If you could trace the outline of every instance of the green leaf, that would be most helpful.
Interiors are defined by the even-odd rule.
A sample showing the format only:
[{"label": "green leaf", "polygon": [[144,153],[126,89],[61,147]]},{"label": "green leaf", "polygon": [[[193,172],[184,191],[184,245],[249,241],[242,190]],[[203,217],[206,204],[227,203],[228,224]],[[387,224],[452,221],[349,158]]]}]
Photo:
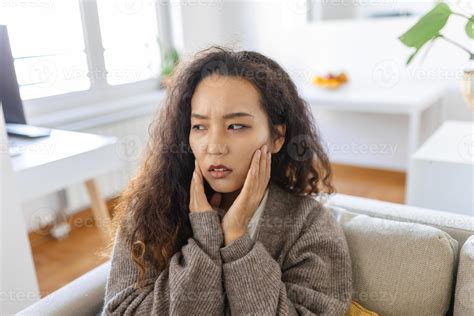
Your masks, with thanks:
[{"label": "green leaf", "polygon": [[474,16],[471,16],[465,27],[466,34],[472,39],[474,39]]},{"label": "green leaf", "polygon": [[171,49],[165,52],[164,57],[162,63],[162,69],[161,74],[167,76],[171,74],[179,61],[179,55],[176,49],[172,48]]},{"label": "green leaf", "polygon": [[406,32],[399,37],[400,41],[407,46],[415,48],[415,52],[410,57],[407,62],[408,65],[421,48],[429,41],[438,36],[440,31],[446,24],[452,12],[447,4],[443,3],[438,3],[434,8],[425,15],[413,26]]}]

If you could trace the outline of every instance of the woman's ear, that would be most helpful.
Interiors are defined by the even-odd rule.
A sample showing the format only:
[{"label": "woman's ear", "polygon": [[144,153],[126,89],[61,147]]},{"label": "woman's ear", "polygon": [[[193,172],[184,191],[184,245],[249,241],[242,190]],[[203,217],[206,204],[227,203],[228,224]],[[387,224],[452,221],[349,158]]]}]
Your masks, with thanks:
[{"label": "woman's ear", "polygon": [[284,124],[277,124],[275,126],[281,136],[277,136],[274,140],[273,138],[273,144],[272,153],[276,154],[277,153],[280,151],[285,141],[286,125]]}]

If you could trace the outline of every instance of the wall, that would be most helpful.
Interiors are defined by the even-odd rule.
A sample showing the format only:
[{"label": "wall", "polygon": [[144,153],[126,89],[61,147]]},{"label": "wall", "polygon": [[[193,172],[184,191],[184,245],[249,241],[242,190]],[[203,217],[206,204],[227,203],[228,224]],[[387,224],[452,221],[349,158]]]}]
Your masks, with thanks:
[{"label": "wall", "polygon": [[[364,20],[338,20],[306,23],[307,8],[304,1],[255,1],[201,1],[193,6],[184,4],[173,8],[175,12],[179,11],[184,19],[183,27],[174,34],[176,41],[186,44],[179,47],[188,59],[193,53],[212,44],[221,44],[237,49],[256,50],[278,61],[291,75],[295,81],[310,80],[314,75],[333,71],[346,70],[351,81],[366,81],[373,85],[375,89],[392,87],[404,81],[442,82],[448,86],[448,92],[441,116],[443,120],[474,120],[473,112],[465,105],[459,90],[459,82],[465,69],[470,66],[467,54],[448,43],[438,40],[424,58],[422,51],[409,67],[404,64],[413,50],[404,46],[397,38],[416,22],[419,18],[392,18]],[[327,143],[349,142],[348,136],[356,131],[359,142],[376,144],[387,143],[398,146],[397,152],[390,156],[380,157],[360,157],[353,153],[345,156],[344,163],[398,170],[406,170],[406,144],[408,121],[407,117],[389,116],[381,117],[348,113],[336,115],[330,111],[315,111],[319,125]],[[464,33],[464,19],[453,16],[442,33],[472,49],[472,43]],[[429,118],[439,114],[425,113],[420,138],[421,143],[433,132],[436,122]],[[386,130],[385,134],[373,133],[374,130]],[[344,125],[347,129],[335,128]]]}]

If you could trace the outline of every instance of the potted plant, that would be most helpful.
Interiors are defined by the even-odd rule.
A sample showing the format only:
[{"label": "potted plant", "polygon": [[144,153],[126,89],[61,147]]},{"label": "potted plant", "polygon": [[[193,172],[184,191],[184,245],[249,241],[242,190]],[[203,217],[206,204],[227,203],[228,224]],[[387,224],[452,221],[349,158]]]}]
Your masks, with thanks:
[{"label": "potted plant", "polygon": [[[420,50],[423,47],[428,43],[440,39],[444,40],[453,45],[466,52],[470,61],[474,61],[474,52],[460,44],[450,39],[441,33],[451,15],[466,19],[465,32],[470,39],[474,39],[474,16],[468,16],[462,13],[452,11],[446,3],[441,2],[435,5],[433,9],[419,19],[419,21],[407,31],[399,37],[400,41],[405,45],[416,49],[406,61],[408,66]],[[461,91],[468,105],[474,109],[474,69],[465,69],[463,77],[461,81]]]},{"label": "potted plant", "polygon": [[160,71],[161,78],[160,87],[168,87],[170,83],[171,76],[176,66],[179,62],[179,54],[175,48],[171,47],[167,49],[163,47],[163,46],[159,38],[157,38],[162,58],[161,73]]}]

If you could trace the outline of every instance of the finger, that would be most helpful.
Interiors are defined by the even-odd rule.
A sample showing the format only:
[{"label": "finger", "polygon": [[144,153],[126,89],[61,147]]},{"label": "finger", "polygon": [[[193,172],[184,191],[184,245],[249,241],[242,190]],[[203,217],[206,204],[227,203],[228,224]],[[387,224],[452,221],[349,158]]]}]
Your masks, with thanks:
[{"label": "finger", "polygon": [[[204,184],[204,180],[199,163],[196,159],[196,179],[195,188],[196,200],[198,209],[203,211],[208,210],[215,207],[216,209],[220,204],[220,193],[215,193],[213,197],[211,197],[211,202],[208,201],[205,191]],[[213,202],[212,199],[216,199]],[[214,203],[214,206],[210,203]]]},{"label": "finger", "polygon": [[247,193],[253,192],[257,179],[258,168],[258,164],[260,157],[261,153],[260,149],[257,149],[254,153],[252,159],[249,170],[248,171],[247,176],[242,189],[242,192]]},{"label": "finger", "polygon": [[194,210],[195,208],[195,183],[196,173],[194,169],[192,176],[190,188],[190,201],[189,208],[190,210]]},{"label": "finger", "polygon": [[195,170],[197,178],[197,180],[201,180],[202,178],[202,176],[198,161],[197,160],[196,158],[195,163]]},{"label": "finger", "polygon": [[196,175],[196,193],[199,194],[204,194],[203,179],[199,164],[197,160],[196,161],[196,165],[195,169]]},{"label": "finger", "polygon": [[258,183],[259,187],[258,188],[259,192],[261,191],[265,181],[266,171],[266,162],[268,155],[268,148],[266,144],[262,146],[262,152],[259,164],[259,176]]},{"label": "finger", "polygon": [[201,198],[204,193],[204,191],[202,183],[202,178],[200,175],[200,169],[197,160],[195,160],[195,170],[194,168],[191,184],[191,188],[190,193],[192,204],[193,210],[200,210],[202,202],[201,203]]},{"label": "finger", "polygon": [[269,180],[271,175],[271,168],[272,154],[270,150],[268,153],[268,156],[266,162],[266,173],[267,171],[266,176],[267,180]]},{"label": "finger", "polygon": [[257,191],[259,186],[259,181],[260,177],[259,174],[261,170],[261,159],[263,155],[262,148],[259,148],[256,153],[256,157],[254,163],[254,170],[253,179],[251,182],[252,188],[250,192],[252,192],[254,194],[256,193],[256,189]]}]

